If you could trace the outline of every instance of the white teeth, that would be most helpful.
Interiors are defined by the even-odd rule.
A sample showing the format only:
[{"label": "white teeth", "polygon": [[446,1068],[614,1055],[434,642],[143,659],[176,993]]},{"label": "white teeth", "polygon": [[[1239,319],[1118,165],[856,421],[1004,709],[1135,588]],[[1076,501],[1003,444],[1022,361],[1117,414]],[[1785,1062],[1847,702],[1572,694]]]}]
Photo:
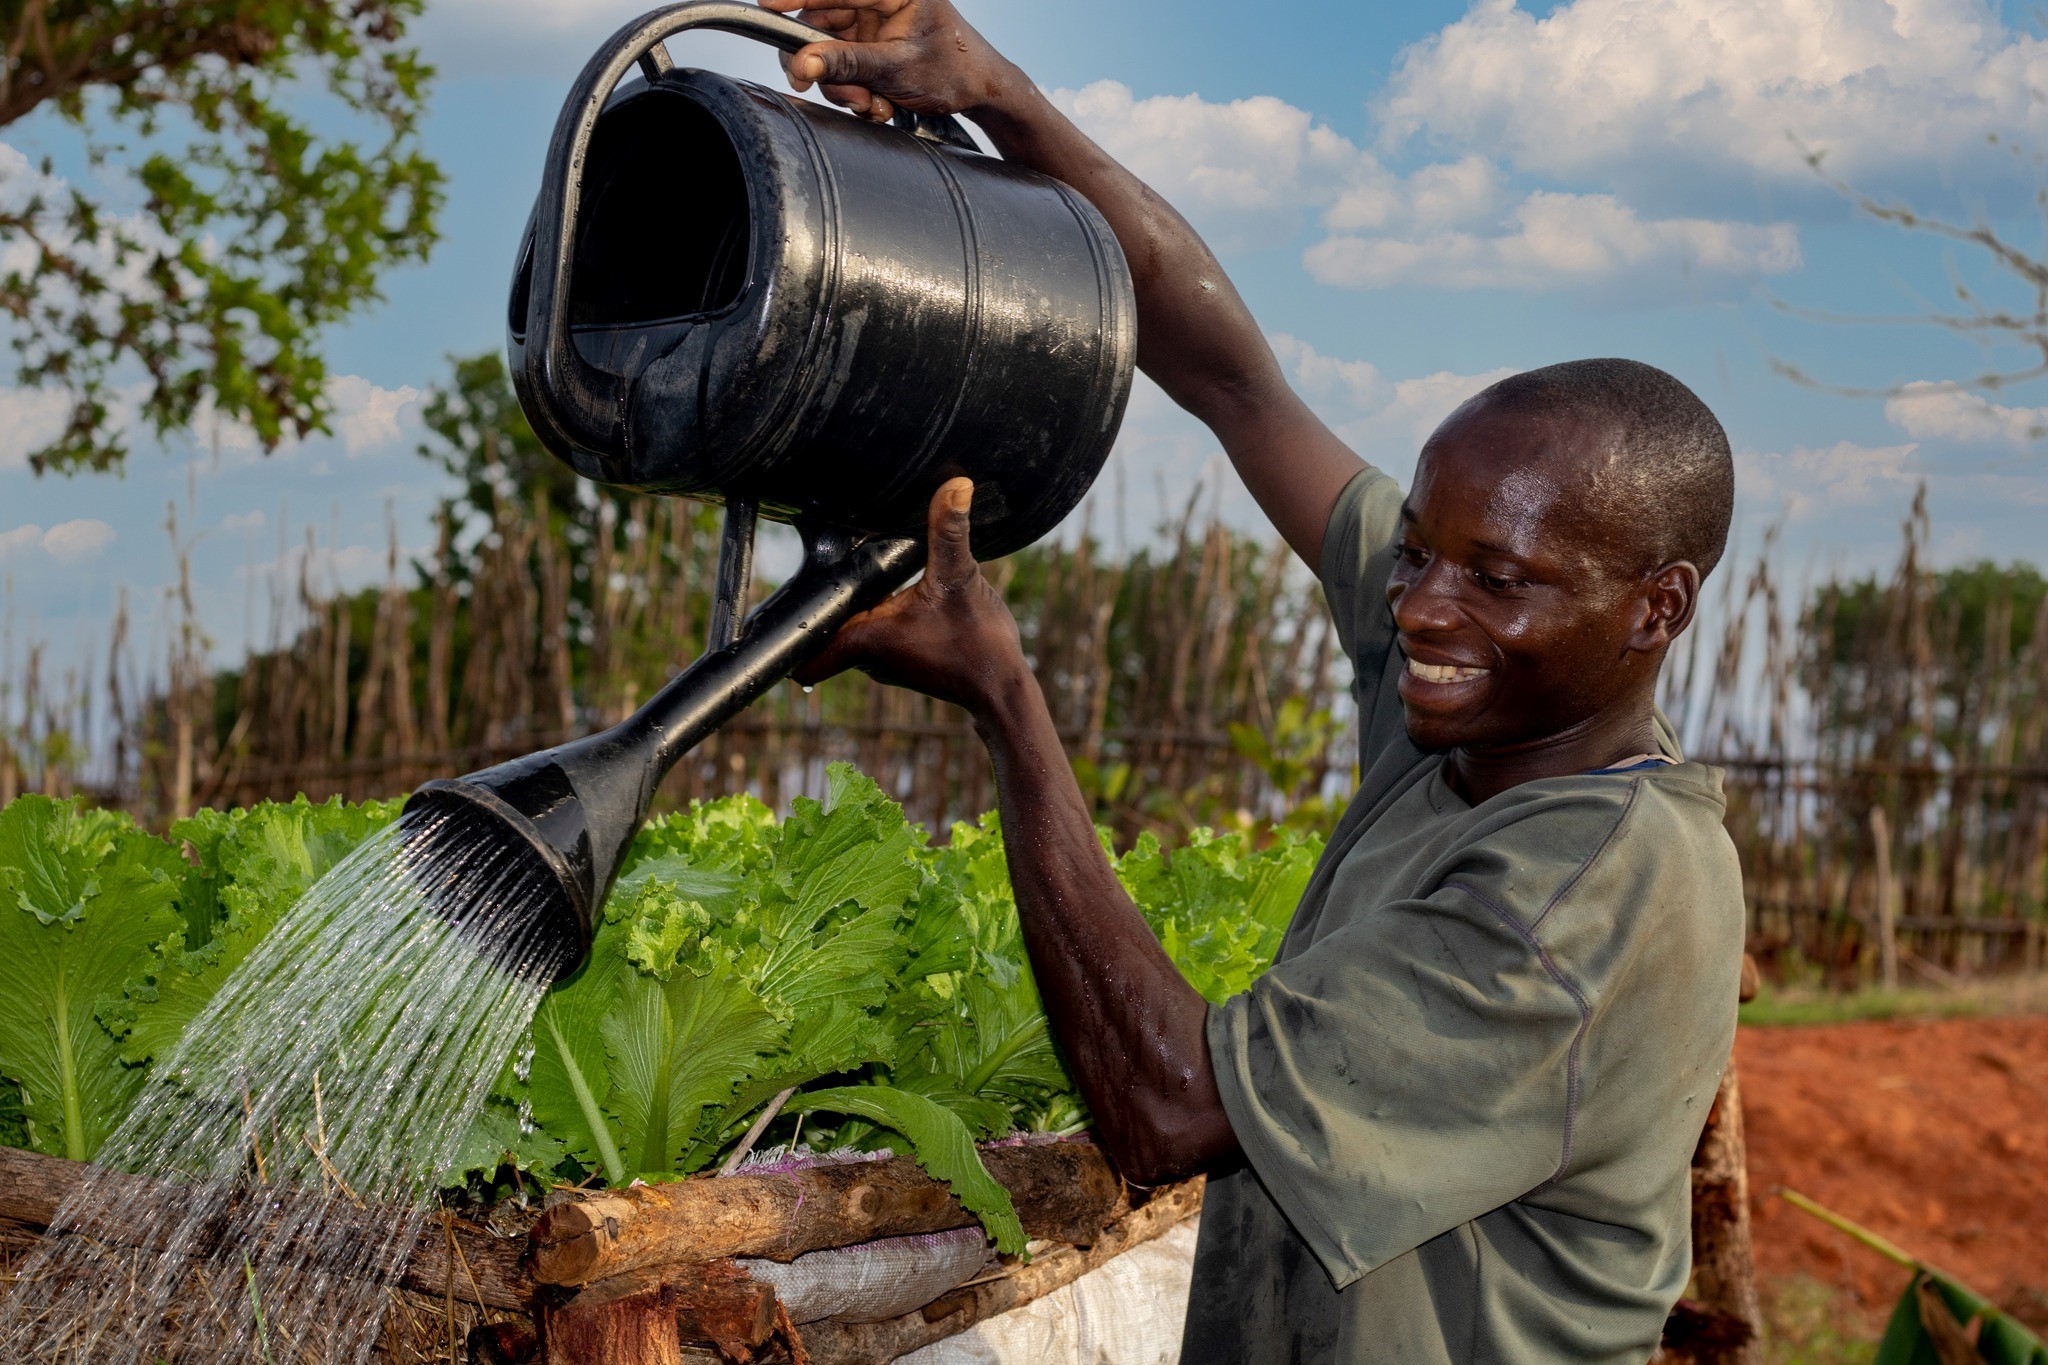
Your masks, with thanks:
[{"label": "white teeth", "polygon": [[1410,675],[1424,681],[1435,683],[1449,683],[1470,680],[1486,674],[1491,670],[1480,668],[1425,664],[1410,657],[1407,661],[1407,670]]}]

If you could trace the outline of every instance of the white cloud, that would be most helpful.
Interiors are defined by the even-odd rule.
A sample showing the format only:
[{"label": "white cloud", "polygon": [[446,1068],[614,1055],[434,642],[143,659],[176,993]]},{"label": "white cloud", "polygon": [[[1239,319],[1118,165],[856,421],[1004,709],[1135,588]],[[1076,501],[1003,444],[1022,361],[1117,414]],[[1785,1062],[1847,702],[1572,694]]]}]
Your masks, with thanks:
[{"label": "white cloud", "polygon": [[331,378],[326,390],[333,407],[333,425],[350,457],[397,442],[403,432],[418,427],[417,406],[423,392],[410,384],[394,389],[382,388],[361,377],[352,375]]},{"label": "white cloud", "polygon": [[[72,236],[61,219],[73,189],[64,177],[47,174],[17,147],[0,141],[0,209],[25,211],[32,201],[42,201],[36,217],[50,251],[91,272],[101,288],[91,297],[82,296],[64,273],[44,279],[38,286],[38,304],[83,312],[111,331],[122,328],[121,309],[129,301],[160,297],[160,287],[150,276],[151,269],[164,262],[188,290],[199,285],[175,260],[178,245],[143,213],[102,213],[97,220],[97,235],[89,241]],[[41,249],[25,234],[15,233],[0,251],[0,275],[35,270]]]},{"label": "white cloud", "polygon": [[1782,273],[1798,267],[1801,257],[1796,231],[1787,224],[1747,224],[1698,219],[1646,219],[1609,194],[1582,195],[1540,191],[1525,197],[1496,232],[1451,231],[1415,236],[1334,235],[1308,249],[1303,260],[1311,274],[1324,284],[1363,289],[1406,284],[1454,288],[1552,289],[1624,279],[1675,285],[1697,275],[1740,277]]},{"label": "white cloud", "polygon": [[[1205,509],[1212,494],[1226,523],[1257,535],[1271,529],[1231,471],[1214,436],[1140,373],[1110,464],[1092,492],[1092,528],[1100,535],[1121,529],[1136,538],[1181,515],[1196,488],[1203,490]],[[1321,419],[1359,454],[1405,481],[1424,440],[1442,419],[1467,398],[1512,371],[1505,369],[1471,375],[1444,372],[1391,380],[1371,361],[1329,355],[1297,337],[1277,332],[1268,337],[1288,378]]]},{"label": "white cloud", "polygon": [[54,525],[46,530],[35,524],[25,524],[0,533],[0,560],[38,551],[61,564],[69,566],[80,564],[95,558],[115,540],[117,534],[108,523],[95,519],[74,519]]},{"label": "white cloud", "polygon": [[1735,457],[1739,496],[1755,505],[1780,507],[1791,520],[1804,520],[1817,510],[1872,505],[1881,495],[1894,500],[1906,493],[1925,476],[1914,459],[1917,443],[1869,448],[1845,441],[1823,448],[1798,447],[1787,453],[1738,452]]},{"label": "white cloud", "polygon": [[1446,371],[1389,382],[1371,362],[1326,356],[1310,344],[1288,334],[1276,333],[1269,338],[1291,382],[1317,413],[1341,437],[1367,457],[1398,462],[1405,470],[1422,444],[1444,418],[1468,398],[1515,371],[1508,367],[1474,375]]},{"label": "white cloud", "polygon": [[[354,544],[337,549],[321,546],[309,549],[303,544],[288,548],[282,556],[236,568],[233,577],[244,580],[276,577],[285,582],[296,582],[303,569],[315,584],[331,590],[352,591],[382,579],[388,566],[389,547],[369,544]],[[401,549],[398,556],[401,566],[412,555],[423,551]]]},{"label": "white cloud", "polygon": [[115,540],[115,532],[108,523],[95,519],[74,519],[51,527],[43,536],[43,551],[60,563],[69,565],[81,563],[95,557]]},{"label": "white cloud", "polygon": [[2048,433],[2048,407],[2007,406],[1991,402],[1984,395],[1941,383],[1923,381],[1906,385],[1885,403],[1885,417],[1912,437],[1976,444],[2035,445]]},{"label": "white cloud", "polygon": [[1389,177],[1345,191],[1323,216],[1326,227],[1339,232],[1382,230],[1399,226],[1426,227],[1462,224],[1484,216],[1497,207],[1505,193],[1498,170],[1492,161],[1475,153],[1457,161],[1426,166],[1409,176],[1405,185],[1397,187]]},{"label": "white cloud", "polygon": [[1417,449],[1449,414],[1468,399],[1494,383],[1516,372],[1512,367],[1505,367],[1479,374],[1463,374],[1447,371],[1397,382],[1391,399],[1375,417],[1376,424],[1394,431],[1405,431]]},{"label": "white cloud", "polygon": [[1109,152],[1202,227],[1220,249],[1232,250],[1286,241],[1303,228],[1309,211],[1389,178],[1375,158],[1301,109],[1271,95],[1217,103],[1192,94],[1135,98],[1129,87],[1106,79],[1080,89],[1052,91],[1051,99]]},{"label": "white cloud", "polygon": [[1982,153],[1985,133],[2048,127],[2048,112],[2036,92],[2048,87],[2048,42],[2006,29],[1985,0],[1776,0],[1738,5],[1722,0],[1571,0],[1540,17],[1510,0],[1479,0],[1464,17],[1406,51],[1379,106],[1390,141],[1419,135],[1439,144],[1484,149],[1523,171],[1565,177],[1669,174],[1704,165],[1803,181],[1806,172],[1788,133],[1829,153],[1829,166],[1851,176],[1910,163],[1932,166]]},{"label": "white cloud", "polygon": [[68,420],[70,405],[65,395],[54,390],[33,388],[0,387],[0,470],[18,469],[26,466],[30,452],[43,448],[63,432]]},{"label": "white cloud", "polygon": [[1410,283],[1440,288],[1551,289],[1622,281],[1675,285],[1690,277],[1743,278],[1792,270],[1801,262],[1796,230],[1788,224],[1754,224],[1694,218],[1646,218],[1610,194],[1511,193],[1495,163],[1475,153],[1396,176],[1374,156],[1296,107],[1269,95],[1216,104],[1193,94],[1138,99],[1121,83],[1103,80],[1078,91],[1055,91],[1053,97],[1092,137],[1190,217],[1221,251],[1288,243],[1316,216],[1329,235],[1307,249],[1303,263],[1320,283],[1363,290]]},{"label": "white cloud", "polygon": [[[388,453],[418,428],[421,390],[409,384],[388,390],[358,375],[339,375],[328,378],[324,389],[329,402],[332,438],[316,436],[301,441],[288,436],[273,453],[266,455],[254,430],[246,424],[219,416],[209,400],[202,401],[191,426],[199,447],[246,462],[286,457],[301,449],[319,449],[328,439],[339,439],[348,457]],[[317,462],[314,471],[325,472]]]}]

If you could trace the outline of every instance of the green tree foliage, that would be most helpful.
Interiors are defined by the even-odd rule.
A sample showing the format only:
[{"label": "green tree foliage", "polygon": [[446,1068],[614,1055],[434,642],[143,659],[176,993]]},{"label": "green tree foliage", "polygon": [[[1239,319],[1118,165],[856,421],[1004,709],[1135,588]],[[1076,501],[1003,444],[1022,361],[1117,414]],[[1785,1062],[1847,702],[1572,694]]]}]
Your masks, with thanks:
[{"label": "green tree foliage", "polygon": [[[15,0],[0,7],[0,31],[10,60],[0,67],[0,128],[34,113],[84,131],[96,177],[127,185],[113,197],[57,181],[49,162],[0,190],[0,245],[17,264],[0,278],[0,312],[15,320],[11,335],[21,382],[67,393],[72,403],[63,433],[29,457],[38,471],[116,468],[126,456],[119,391],[131,373],[143,376],[139,417],[159,435],[188,426],[207,411],[247,425],[265,447],[327,428],[326,368],[319,349],[324,329],[378,298],[379,282],[390,268],[424,259],[433,242],[444,177],[421,149],[418,128],[429,71],[404,35],[422,0]],[[343,111],[343,135],[317,133],[307,111],[323,105]]]},{"label": "green tree foliage", "polygon": [[1799,639],[1807,688],[1827,713],[1820,729],[1854,757],[1966,758],[1987,738],[1980,731],[1988,702],[2003,689],[2039,686],[2026,661],[2034,655],[2048,597],[2048,579],[2032,564],[1979,562],[1934,573],[1907,570],[1887,583],[1874,577],[1826,583],[1812,595]]},{"label": "green tree foliage", "polygon": [[443,500],[442,509],[459,532],[484,535],[506,504],[523,509],[539,504],[551,511],[550,532],[572,538],[575,533],[565,524],[580,505],[597,495],[598,486],[582,479],[543,447],[518,404],[501,354],[492,351],[465,358],[451,357],[448,381],[430,389],[421,406],[421,420],[429,435],[418,453],[457,479],[461,491]]}]

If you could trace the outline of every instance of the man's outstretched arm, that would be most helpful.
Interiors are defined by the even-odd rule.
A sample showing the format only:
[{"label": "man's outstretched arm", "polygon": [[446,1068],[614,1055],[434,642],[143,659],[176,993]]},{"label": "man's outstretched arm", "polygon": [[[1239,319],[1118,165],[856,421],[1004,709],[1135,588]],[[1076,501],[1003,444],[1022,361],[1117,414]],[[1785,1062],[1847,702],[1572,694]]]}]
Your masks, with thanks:
[{"label": "man's outstretched arm", "polygon": [[944,0],[849,0],[824,8],[809,0],[760,0],[767,8],[792,12],[846,41],[812,44],[784,62],[799,87],[818,82],[834,100],[874,117],[887,118],[892,103],[921,113],[965,113],[983,129],[1004,157],[1060,179],[1083,194],[1102,212],[1120,241],[1133,273],[1139,321],[1138,363],[1174,400],[1214,430],[1254,498],[1297,554],[1316,569],[1331,507],[1362,463],[1293,392],[1259,326],[1206,244],[1173,208],[1078,129],[1016,66],[1002,57]]},{"label": "man's outstretched arm", "polygon": [[1150,1186],[1204,1169],[1239,1150],[1217,1089],[1206,1041],[1207,1002],[1182,977],[1119,882],[1100,844],[1040,689],[1022,652],[1015,621],[972,557],[969,544],[970,481],[955,478],[935,494],[929,517],[930,557],[921,582],[846,625],[825,652],[796,675],[811,683],[850,667],[961,706],[970,713],[994,760],[1006,851],[1026,946],[1049,1019],[1103,1142],[1127,1180]]}]

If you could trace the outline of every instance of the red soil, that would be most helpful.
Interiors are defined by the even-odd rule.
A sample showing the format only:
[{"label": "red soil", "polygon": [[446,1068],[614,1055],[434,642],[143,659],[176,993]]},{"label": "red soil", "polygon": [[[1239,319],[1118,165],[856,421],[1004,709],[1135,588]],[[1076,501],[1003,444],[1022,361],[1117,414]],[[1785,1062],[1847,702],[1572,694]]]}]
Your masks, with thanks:
[{"label": "red soil", "polygon": [[1802,1273],[1845,1290],[1871,1312],[1886,1312],[1904,1287],[1906,1272],[1776,1197],[1776,1189],[1788,1186],[1878,1233],[2039,1327],[2048,1316],[2048,1016],[1741,1029],[1736,1048],[1746,1117],[1757,1260],[1764,1280]]}]

